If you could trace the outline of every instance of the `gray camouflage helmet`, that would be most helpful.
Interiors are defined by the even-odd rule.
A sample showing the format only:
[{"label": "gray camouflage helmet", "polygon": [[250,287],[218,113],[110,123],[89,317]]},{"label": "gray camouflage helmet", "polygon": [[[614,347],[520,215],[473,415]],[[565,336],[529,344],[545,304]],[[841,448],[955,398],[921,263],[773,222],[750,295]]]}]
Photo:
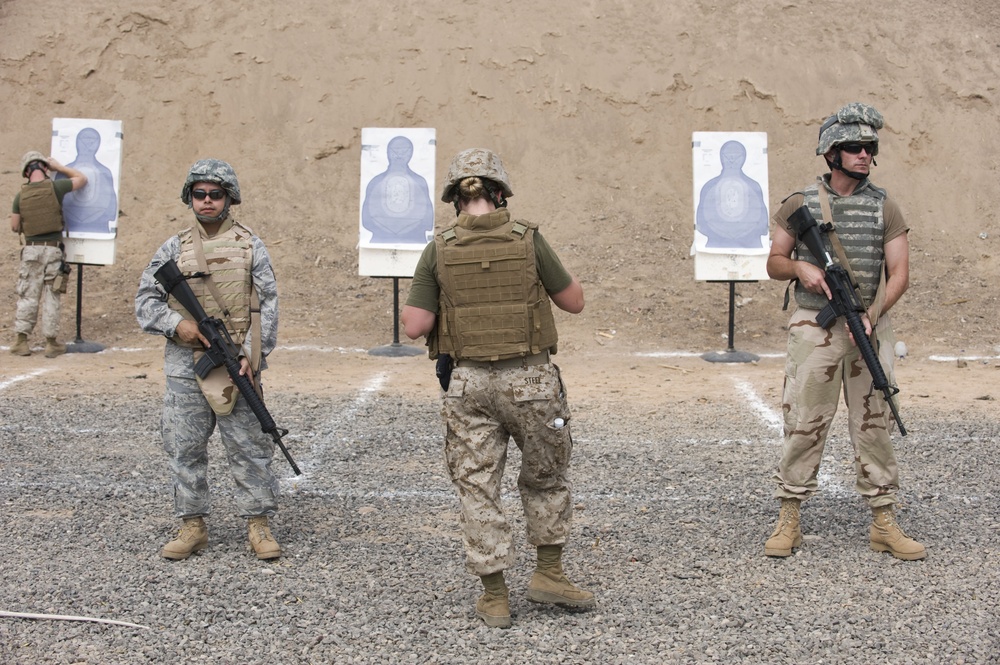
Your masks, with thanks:
[{"label": "gray camouflage helmet", "polygon": [[191,204],[191,192],[193,184],[199,182],[211,182],[217,184],[224,189],[229,196],[232,205],[240,204],[241,200],[239,185],[235,172],[231,165],[224,161],[216,159],[203,159],[196,162],[190,169],[182,190],[181,199],[186,204]]},{"label": "gray camouflage helmet", "polygon": [[44,165],[46,169],[50,168],[47,158],[38,151],[30,151],[25,153],[21,159],[21,169],[22,177],[27,177],[27,167],[33,162],[40,162]]},{"label": "gray camouflage helmet", "polygon": [[879,140],[877,130],[884,126],[883,116],[872,106],[857,102],[853,102],[843,106],[835,115],[828,117],[820,129],[816,155],[824,155],[832,148],[843,143],[856,142],[877,144]]},{"label": "gray camouflage helmet", "polygon": [[455,186],[463,179],[476,176],[490,180],[498,184],[501,188],[506,199],[513,195],[508,176],[498,155],[490,150],[478,148],[463,150],[452,159],[442,193],[441,200],[447,203],[454,201],[455,197]]}]

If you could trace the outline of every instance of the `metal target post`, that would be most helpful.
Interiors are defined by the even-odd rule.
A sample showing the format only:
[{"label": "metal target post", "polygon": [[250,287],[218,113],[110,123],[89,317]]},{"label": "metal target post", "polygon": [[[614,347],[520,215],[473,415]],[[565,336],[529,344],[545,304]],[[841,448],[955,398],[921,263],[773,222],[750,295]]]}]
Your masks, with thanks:
[{"label": "metal target post", "polygon": [[74,341],[66,345],[67,353],[95,353],[103,351],[105,347],[99,343],[86,341],[81,337],[83,277],[83,266],[86,264],[77,263],[77,276],[76,299],[76,337]]},{"label": "metal target post", "polygon": [[[731,362],[736,363],[755,362],[759,360],[759,356],[747,352],[737,351],[734,346],[735,298],[735,281],[728,281],[729,287],[729,308],[728,331],[728,348],[722,352],[707,352],[700,357],[709,362]],[[754,279],[743,283],[754,283]],[[725,283],[723,282],[711,281],[714,283]]]},{"label": "metal target post", "polygon": [[425,351],[420,348],[401,344],[399,338],[399,318],[400,314],[399,297],[399,277],[392,277],[393,281],[393,340],[391,344],[373,348],[368,351],[369,355],[395,357],[411,356],[422,355]]}]

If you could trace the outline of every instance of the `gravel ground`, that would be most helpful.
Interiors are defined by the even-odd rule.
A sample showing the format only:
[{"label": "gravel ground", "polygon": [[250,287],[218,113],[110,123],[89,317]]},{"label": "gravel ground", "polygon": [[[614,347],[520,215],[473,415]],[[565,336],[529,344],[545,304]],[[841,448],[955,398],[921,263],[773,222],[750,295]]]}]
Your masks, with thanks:
[{"label": "gravel ground", "polygon": [[[534,553],[524,546],[510,575],[513,627],[505,631],[486,628],[473,614],[479,581],[464,572],[455,498],[444,473],[437,402],[381,387],[348,390],[333,398],[302,390],[268,396],[278,424],[293,430],[286,440],[305,474],[296,480],[279,454],[275,460],[284,495],[273,529],[285,552],[277,562],[259,562],[249,554],[243,521],[236,519],[218,439],[212,441],[215,502],[208,549],[184,562],[166,562],[157,552],[177,527],[169,509],[167,469],[158,444],[159,385],[155,376],[101,395],[30,395],[0,390],[0,490],[6,537],[0,580],[0,611],[93,617],[139,624],[146,629],[90,622],[0,618],[1,663],[928,663],[997,663],[1000,650],[1000,520],[996,509],[1000,477],[999,418],[969,419],[960,411],[906,410],[909,437],[896,439],[905,488],[899,517],[906,529],[929,547],[928,560],[903,563],[867,547],[868,511],[854,493],[846,426],[841,419],[828,446],[822,493],[803,508],[804,546],[785,561],[761,554],[778,510],[767,483],[780,449],[778,428],[738,393],[654,409],[628,405],[623,392],[574,400],[576,518],[566,562],[570,577],[598,595],[598,607],[585,613],[529,604],[524,596]],[[519,543],[525,534],[513,482],[519,458],[513,445],[505,492]]]}]

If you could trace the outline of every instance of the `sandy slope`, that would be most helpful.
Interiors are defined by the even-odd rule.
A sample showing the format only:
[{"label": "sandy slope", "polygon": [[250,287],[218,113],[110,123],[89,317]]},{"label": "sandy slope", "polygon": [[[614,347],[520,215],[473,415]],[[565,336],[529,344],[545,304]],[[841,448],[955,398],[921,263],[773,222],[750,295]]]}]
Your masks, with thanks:
[{"label": "sandy slope", "polygon": [[[314,340],[362,346],[391,338],[391,282],[357,276],[358,168],[362,126],[429,126],[437,128],[439,175],[454,152],[478,144],[500,151],[513,177],[515,214],[537,221],[588,291],[588,309],[579,317],[559,319],[568,348],[711,350],[725,345],[727,298],[725,286],[693,281],[690,135],[695,130],[765,130],[769,137],[771,205],[811,180],[824,166],[813,154],[818,124],[843,102],[858,99],[876,104],[888,119],[875,179],[902,203],[912,228],[912,289],[895,314],[897,329],[915,354],[997,351],[999,225],[994,209],[1000,139],[997,123],[1000,13],[991,1],[943,4],[917,0],[825,10],[832,3],[678,2],[427,3],[404,1],[385,7],[352,1],[231,4],[232,12],[190,1],[81,3],[6,1],[0,4],[1,192],[12,198],[20,182],[15,168],[23,151],[47,146],[52,117],[104,117],[124,120],[125,136],[118,263],[85,271],[84,336],[110,344],[142,343],[130,309],[137,276],[158,244],[191,219],[177,197],[188,165],[202,156],[219,156],[236,165],[246,198],[239,217],[269,242],[281,283],[284,343]],[[782,285],[769,282],[739,286],[736,345],[756,352],[783,348]],[[9,233],[0,262],[0,284],[14,284],[17,244]],[[15,299],[10,288],[0,302],[0,334],[9,337]],[[70,294],[64,324],[72,334],[75,298]],[[439,223],[450,213],[439,205]]]}]

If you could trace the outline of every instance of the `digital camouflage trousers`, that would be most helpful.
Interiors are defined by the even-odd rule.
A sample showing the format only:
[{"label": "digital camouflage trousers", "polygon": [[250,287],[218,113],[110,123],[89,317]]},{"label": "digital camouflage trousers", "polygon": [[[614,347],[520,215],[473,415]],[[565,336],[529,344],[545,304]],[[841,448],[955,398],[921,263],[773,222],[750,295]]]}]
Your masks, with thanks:
[{"label": "digital camouflage trousers", "polygon": [[163,446],[168,457],[173,483],[175,516],[180,518],[209,515],[211,507],[208,477],[208,441],[217,424],[229,468],[236,485],[235,500],[238,515],[244,517],[272,515],[277,511],[278,482],[271,468],[274,449],[273,440],[261,431],[260,424],[243,398],[239,398],[231,415],[218,415],[212,410],[195,380],[167,376],[161,424]]},{"label": "digital camouflage trousers", "polygon": [[466,568],[470,573],[482,576],[512,567],[515,559],[511,530],[503,509],[501,493],[502,478],[507,460],[509,438],[513,438],[521,453],[521,466],[517,484],[525,516],[528,543],[535,545],[563,544],[569,532],[572,509],[569,474],[572,449],[570,414],[559,370],[553,363],[535,366],[498,369],[459,366],[453,371],[449,388],[443,399],[442,413],[446,426],[445,460],[460,501],[463,538],[466,554]]}]

